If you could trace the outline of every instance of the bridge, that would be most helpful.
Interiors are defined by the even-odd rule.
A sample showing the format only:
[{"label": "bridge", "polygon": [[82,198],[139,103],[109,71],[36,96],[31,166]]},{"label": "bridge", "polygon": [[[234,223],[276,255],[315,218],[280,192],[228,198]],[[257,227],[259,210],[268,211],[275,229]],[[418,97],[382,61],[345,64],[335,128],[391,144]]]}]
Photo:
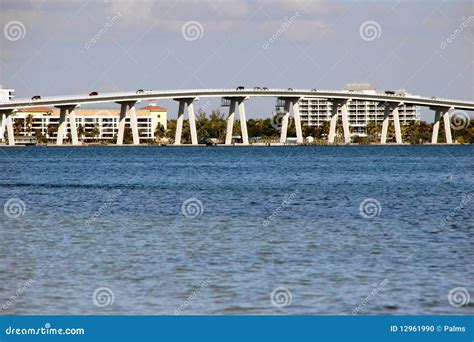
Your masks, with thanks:
[{"label": "bridge", "polygon": [[367,93],[348,90],[342,90],[274,89],[261,88],[247,89],[238,89],[202,89],[180,90],[151,90],[128,92],[103,93],[95,95],[84,94],[48,97],[37,99],[17,99],[6,102],[0,103],[0,118],[5,118],[2,122],[2,132],[7,131],[8,145],[15,145],[13,122],[13,116],[20,109],[42,106],[53,106],[60,109],[60,115],[56,145],[62,145],[66,128],[66,118],[69,117],[72,145],[79,145],[75,116],[75,108],[83,104],[106,103],[115,103],[120,105],[117,145],[122,145],[125,128],[125,118],[129,116],[134,146],[139,144],[138,126],[135,105],[142,100],[172,99],[178,102],[178,113],[174,145],[181,145],[181,139],[185,112],[187,108],[191,137],[191,145],[198,145],[198,141],[193,103],[200,98],[216,97],[221,98],[224,105],[229,107],[225,145],[230,145],[236,110],[238,109],[241,126],[243,146],[249,143],[244,102],[254,97],[274,97],[284,109],[284,113],[280,135],[280,142],[285,144],[287,137],[288,122],[291,113],[296,127],[296,140],[298,144],[303,144],[302,128],[300,119],[299,100],[303,98],[320,98],[329,100],[332,104],[328,143],[334,144],[339,113],[342,121],[345,142],[350,143],[348,103],[353,100],[365,100],[377,102],[384,105],[384,118],[382,123],[381,144],[386,144],[389,121],[390,116],[394,123],[396,143],[403,143],[402,139],[398,109],[402,105],[415,105],[429,108],[434,111],[434,123],[431,142],[435,145],[438,141],[438,132],[441,120],[445,126],[446,143],[452,144],[451,126],[449,116],[452,111],[457,110],[474,111],[474,102],[450,99],[445,99],[407,94]]}]

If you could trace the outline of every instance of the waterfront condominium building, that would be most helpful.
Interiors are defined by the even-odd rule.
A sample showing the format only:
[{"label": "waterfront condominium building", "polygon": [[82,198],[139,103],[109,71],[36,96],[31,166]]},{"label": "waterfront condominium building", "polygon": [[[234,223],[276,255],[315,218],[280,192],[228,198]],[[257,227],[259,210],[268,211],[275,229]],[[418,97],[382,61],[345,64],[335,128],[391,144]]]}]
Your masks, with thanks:
[{"label": "waterfront condominium building", "polygon": [[1,83],[0,85],[0,103],[5,102],[11,101],[14,97],[14,89],[3,89]]},{"label": "waterfront condominium building", "polygon": [[[85,142],[99,141],[106,142],[112,141],[116,136],[118,131],[119,115],[119,109],[95,109],[75,108],[76,125],[82,134],[79,139]],[[38,131],[49,140],[55,139],[57,134],[57,126],[59,122],[59,109],[46,107],[37,107],[33,108],[27,108],[19,110],[14,116],[14,122],[15,136],[24,137],[34,135]],[[167,128],[167,109],[153,104],[136,110],[140,140],[144,142],[150,142],[154,140],[155,136],[155,129],[159,123],[165,131]],[[69,124],[69,118],[67,116],[66,123],[65,138],[70,133]],[[127,114],[125,127],[130,127],[130,120]]]},{"label": "waterfront condominium building", "polygon": [[[384,109],[383,105],[373,101],[356,100],[352,100],[348,102],[349,118],[349,123],[351,130],[353,136],[359,136],[363,137],[367,135],[367,123],[375,121],[381,125],[384,117]],[[300,109],[300,113],[302,125],[313,126],[321,126],[325,122],[331,120],[332,103],[326,99],[304,98],[299,101]],[[419,121],[419,107],[412,105],[401,105],[399,111],[400,122],[403,126],[414,121]],[[378,92],[369,84],[349,84],[344,87],[344,91],[351,92],[353,91],[374,94]],[[406,94],[403,89],[395,92],[395,94]]]}]

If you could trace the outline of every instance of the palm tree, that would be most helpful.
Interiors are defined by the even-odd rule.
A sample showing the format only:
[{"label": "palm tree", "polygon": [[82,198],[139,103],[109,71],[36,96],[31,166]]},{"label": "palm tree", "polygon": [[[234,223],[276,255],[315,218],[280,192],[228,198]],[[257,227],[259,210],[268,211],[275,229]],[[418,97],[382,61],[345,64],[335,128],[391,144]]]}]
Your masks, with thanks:
[{"label": "palm tree", "polygon": [[26,118],[26,130],[29,136],[32,136],[32,129],[33,121],[33,117],[30,113]]},{"label": "palm tree", "polygon": [[47,139],[46,138],[42,133],[40,129],[36,129],[34,132],[35,137],[36,137],[38,142],[42,144],[47,143]]},{"label": "palm tree", "polygon": [[169,120],[168,122],[167,129],[165,132],[165,137],[170,139],[174,139],[175,137],[176,123],[177,125],[176,120]]},{"label": "palm tree", "polygon": [[23,129],[23,124],[24,119],[18,118],[14,120],[14,134],[17,136],[19,136],[21,133]]},{"label": "palm tree", "polygon": [[49,123],[47,126],[47,137],[48,139],[53,137],[54,133],[57,132],[58,126],[59,125],[55,124]]},{"label": "palm tree", "polygon": [[96,142],[99,140],[97,139],[100,135],[100,129],[98,125],[96,125],[98,124],[94,125],[94,127],[91,131],[91,137],[96,139]]},{"label": "palm tree", "polygon": [[157,142],[159,142],[162,136],[164,135],[165,131],[163,126],[159,123],[158,123],[154,131],[154,135]]},{"label": "palm tree", "polygon": [[77,128],[77,132],[79,137],[81,140],[82,142],[85,134],[85,129],[83,125],[81,124],[79,124]]},{"label": "palm tree", "polygon": [[381,131],[381,125],[375,121],[372,121],[367,124],[367,137],[369,142],[376,142],[379,137],[380,137]]}]

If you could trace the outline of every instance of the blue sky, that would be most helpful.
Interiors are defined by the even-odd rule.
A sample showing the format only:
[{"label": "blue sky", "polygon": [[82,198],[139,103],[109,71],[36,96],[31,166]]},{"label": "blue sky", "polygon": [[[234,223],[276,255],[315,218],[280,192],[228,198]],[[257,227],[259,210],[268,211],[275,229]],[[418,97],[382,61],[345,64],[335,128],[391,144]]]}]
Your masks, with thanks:
[{"label": "blue sky", "polygon": [[[341,89],[346,83],[369,82],[379,89],[405,89],[413,94],[472,100],[474,92],[473,50],[474,36],[474,1],[299,1],[295,0],[255,1],[218,0],[190,1],[161,0],[119,1],[0,0],[0,29],[0,82],[4,87],[15,88],[17,97],[85,93],[95,90],[102,92],[147,89],[232,88],[240,85],[288,88]],[[274,100],[251,99],[246,103],[249,118],[268,117],[273,109]],[[160,104],[168,108],[171,118],[176,116],[177,104],[169,100]],[[206,105],[206,100],[196,104],[212,108],[219,106],[219,100]],[[431,111],[422,111],[422,119],[433,120]]]}]

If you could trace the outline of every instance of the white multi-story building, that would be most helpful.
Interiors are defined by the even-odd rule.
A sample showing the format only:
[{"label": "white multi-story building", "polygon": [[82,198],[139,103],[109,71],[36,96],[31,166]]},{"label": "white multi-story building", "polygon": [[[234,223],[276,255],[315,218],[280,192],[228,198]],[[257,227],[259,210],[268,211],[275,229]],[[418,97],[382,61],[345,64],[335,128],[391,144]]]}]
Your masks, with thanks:
[{"label": "white multi-story building", "polygon": [[2,85],[0,85],[0,103],[5,102],[7,102],[13,99],[14,95],[14,89],[4,89],[3,90]]},{"label": "white multi-story building", "polygon": [[[113,140],[118,133],[119,113],[117,109],[91,109],[75,108],[76,125],[82,132],[80,139],[84,141],[104,141]],[[50,140],[55,139],[57,134],[57,126],[59,122],[59,110],[46,107],[36,107],[34,108],[27,108],[19,110],[14,116],[14,127],[16,136],[33,136],[38,133]],[[136,110],[140,140],[145,141],[149,141],[155,139],[155,130],[159,123],[165,131],[167,128],[167,109],[156,105],[150,105]],[[70,133],[69,124],[69,117],[67,117],[65,135],[66,138]],[[127,116],[126,121],[126,127],[130,127],[130,120]]]},{"label": "white multi-story building", "polygon": [[[351,100],[348,104],[349,118],[349,122],[353,136],[366,136],[367,132],[367,123],[375,121],[381,125],[384,117],[384,109],[383,105],[373,101]],[[332,113],[332,103],[326,99],[304,98],[299,101],[300,114],[302,125],[313,126],[321,126],[325,122],[330,121]],[[415,121],[419,121],[419,107],[412,105],[401,105],[399,109],[400,124],[405,125]],[[369,84],[347,84],[345,90],[349,92],[354,91],[374,94],[377,91]],[[393,93],[400,93],[405,92],[402,90]]]}]

